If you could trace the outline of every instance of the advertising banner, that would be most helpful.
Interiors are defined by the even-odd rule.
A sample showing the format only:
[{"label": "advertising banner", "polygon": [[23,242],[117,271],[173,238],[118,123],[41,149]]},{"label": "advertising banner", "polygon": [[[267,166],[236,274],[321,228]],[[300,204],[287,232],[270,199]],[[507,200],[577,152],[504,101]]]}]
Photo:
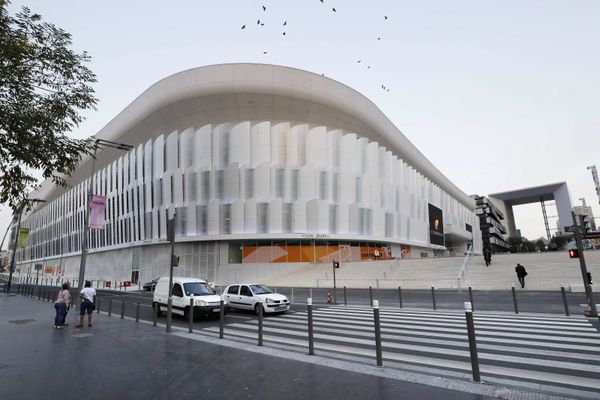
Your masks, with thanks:
[{"label": "advertising banner", "polygon": [[443,213],[441,209],[436,207],[431,204],[428,204],[429,217],[430,237],[430,244],[445,246],[444,233]]},{"label": "advertising banner", "polygon": [[18,247],[23,248],[27,247],[29,233],[29,229],[27,228],[20,228],[19,235],[17,241]]},{"label": "advertising banner", "polygon": [[407,259],[412,258],[412,253],[411,246],[407,245],[402,245],[400,246],[401,250],[401,259]]},{"label": "advertising banner", "polygon": [[104,218],[106,203],[106,196],[94,195],[92,197],[92,204],[90,212],[90,229],[104,229]]}]

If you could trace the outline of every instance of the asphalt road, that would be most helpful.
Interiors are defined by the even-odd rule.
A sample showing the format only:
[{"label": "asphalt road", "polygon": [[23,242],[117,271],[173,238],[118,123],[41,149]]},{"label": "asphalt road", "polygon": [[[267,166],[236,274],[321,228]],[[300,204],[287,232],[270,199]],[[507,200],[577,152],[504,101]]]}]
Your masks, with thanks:
[{"label": "asphalt road", "polygon": [[[110,307],[113,316],[120,317],[124,302],[124,316],[135,318],[139,302],[139,316],[141,320],[153,321],[152,293],[145,291],[118,292],[98,289],[99,311],[108,312]],[[542,313],[561,314],[565,313],[561,292],[531,291],[516,289],[517,308],[520,313]],[[343,287],[336,290],[335,297],[338,304],[357,305],[370,305],[371,298],[378,300],[381,307],[400,307],[399,290],[359,289],[347,289],[345,299]],[[511,289],[506,291],[473,291],[473,303],[475,311],[490,311],[515,312]],[[293,288],[275,288],[277,292],[284,294],[292,300],[292,309],[304,310],[306,306],[306,299],[311,296],[316,307],[327,304],[328,291],[335,294],[327,289]],[[470,301],[468,290],[439,290],[435,291],[435,302],[437,310],[464,310],[464,301]],[[401,290],[402,306],[406,308],[417,308],[427,310],[433,310],[433,296],[431,291],[421,290]],[[583,308],[579,305],[585,303],[585,295],[581,293],[567,293],[566,297],[571,315],[582,315]],[[231,310],[226,317],[226,323],[256,318],[251,311],[239,310]],[[55,298],[58,288],[46,286],[33,287],[36,297]],[[194,322],[203,326],[218,326],[218,318],[198,320]],[[173,314],[173,325],[187,327],[188,323],[183,317]],[[13,285],[13,290],[18,291],[18,285]],[[157,320],[164,320],[164,315]],[[76,290],[72,290],[73,296]]]}]

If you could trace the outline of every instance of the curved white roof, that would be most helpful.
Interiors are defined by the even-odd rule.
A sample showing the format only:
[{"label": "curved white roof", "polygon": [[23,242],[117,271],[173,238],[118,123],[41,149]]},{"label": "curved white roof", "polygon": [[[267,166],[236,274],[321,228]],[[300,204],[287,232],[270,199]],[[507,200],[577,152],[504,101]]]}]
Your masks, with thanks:
[{"label": "curved white roof", "polygon": [[[167,77],[153,85],[144,92],[94,136],[98,138],[137,145],[151,138],[177,130],[181,131],[191,126],[199,127],[204,124],[240,120],[286,120],[312,123],[345,130],[378,142],[387,148],[468,208],[474,211],[474,201],[457,187],[434,166],[369,99],[353,89],[329,78],[313,73],[293,68],[273,65],[240,63],[236,64],[223,64],[194,68]],[[118,157],[117,150],[106,149],[99,152],[97,168],[103,167]],[[68,181],[75,184],[90,175],[89,157]],[[45,182],[39,192],[50,201],[65,190]]]}]

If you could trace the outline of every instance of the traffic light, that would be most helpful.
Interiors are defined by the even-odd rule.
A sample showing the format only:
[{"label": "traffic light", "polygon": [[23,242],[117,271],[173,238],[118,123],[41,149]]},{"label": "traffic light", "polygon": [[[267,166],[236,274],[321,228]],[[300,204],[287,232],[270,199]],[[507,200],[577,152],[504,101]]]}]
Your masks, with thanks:
[{"label": "traffic light", "polygon": [[339,268],[339,262],[335,261],[333,261],[333,268]]},{"label": "traffic light", "polygon": [[590,221],[588,220],[583,220],[583,233],[586,234],[590,231]]},{"label": "traffic light", "polygon": [[569,249],[568,252],[570,258],[579,258],[578,250],[576,249]]},{"label": "traffic light", "polygon": [[172,266],[174,267],[178,267],[179,261],[180,261],[180,257],[176,255],[173,255],[172,258]]}]

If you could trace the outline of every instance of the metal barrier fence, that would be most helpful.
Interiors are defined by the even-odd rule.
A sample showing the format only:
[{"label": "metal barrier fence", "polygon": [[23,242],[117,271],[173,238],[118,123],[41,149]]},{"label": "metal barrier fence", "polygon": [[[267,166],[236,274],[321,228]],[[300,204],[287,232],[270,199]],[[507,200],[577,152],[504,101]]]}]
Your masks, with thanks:
[{"label": "metal barrier fence", "polygon": [[[469,348],[469,356],[471,363],[472,378],[475,383],[481,381],[477,348],[476,328],[473,316],[474,312],[473,291],[469,286],[469,301],[464,302],[465,324]],[[377,367],[383,367],[385,354],[382,343],[380,305],[380,301],[373,297],[373,290],[369,287],[369,300],[364,305],[369,304],[373,314],[373,352]],[[29,284],[15,284],[14,289],[17,295],[27,296],[40,301],[53,302],[56,298],[60,288]],[[313,299],[309,297],[306,301],[306,342],[308,355],[315,355],[315,342],[313,308]],[[157,327],[158,307],[144,305],[139,302],[129,302],[124,299],[120,299],[120,318],[124,320],[127,309],[132,310],[135,305],[135,321],[140,322],[141,307],[152,307],[152,324]],[[257,346],[265,346],[264,308],[261,302],[258,311],[258,321],[256,333]],[[224,338],[225,322],[226,318],[224,299],[221,295],[219,318],[219,338]],[[112,316],[113,299],[109,296],[108,303],[102,300],[103,296],[97,296],[96,308],[97,313],[101,312],[102,305],[107,304],[107,315]],[[195,315],[193,298],[186,313],[189,333],[193,333]],[[570,315],[567,296],[564,286],[560,286],[560,299],[564,308],[566,317]],[[515,314],[519,314],[518,299],[515,287],[512,285],[510,293],[513,303]],[[398,287],[397,292],[399,310],[404,307],[402,287]],[[437,311],[435,287],[431,287],[432,305],[433,311]],[[348,300],[346,287],[344,287],[344,303],[346,306]]]}]

